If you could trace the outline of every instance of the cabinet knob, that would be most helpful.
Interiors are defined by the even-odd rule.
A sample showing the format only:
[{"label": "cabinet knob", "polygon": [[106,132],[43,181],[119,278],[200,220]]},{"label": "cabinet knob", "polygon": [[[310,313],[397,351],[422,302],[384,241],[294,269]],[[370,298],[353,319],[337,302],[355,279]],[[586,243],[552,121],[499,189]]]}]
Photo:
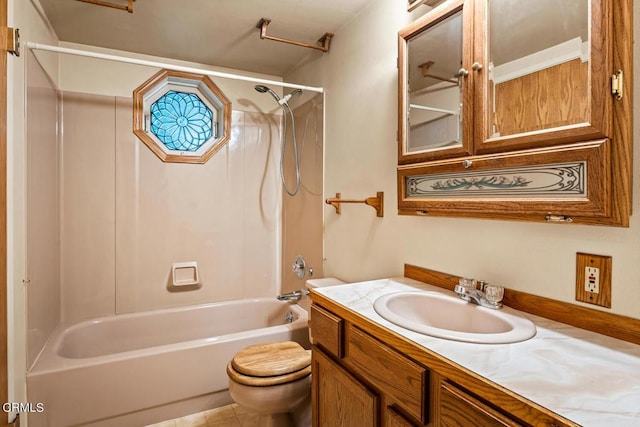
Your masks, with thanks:
[{"label": "cabinet knob", "polygon": [[475,62],[472,64],[472,68],[475,72],[476,71],[482,70],[483,67],[482,64],[478,63],[479,62]]},{"label": "cabinet knob", "polygon": [[467,160],[469,159],[461,161],[464,168],[468,168],[472,166],[473,162],[472,160]]},{"label": "cabinet knob", "polygon": [[468,76],[469,72],[464,68],[460,68],[460,69],[456,75],[456,77],[464,77]]}]

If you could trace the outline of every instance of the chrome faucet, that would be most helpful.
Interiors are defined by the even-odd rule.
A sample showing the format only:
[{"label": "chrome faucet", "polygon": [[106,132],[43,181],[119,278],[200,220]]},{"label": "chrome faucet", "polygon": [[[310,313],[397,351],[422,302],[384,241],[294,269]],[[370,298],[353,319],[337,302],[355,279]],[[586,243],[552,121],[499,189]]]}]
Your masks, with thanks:
[{"label": "chrome faucet", "polygon": [[474,279],[461,278],[458,285],[455,286],[454,291],[460,298],[466,301],[471,302],[484,307],[494,309],[498,309],[502,307],[502,300],[504,292],[504,288],[500,286],[490,285],[484,281],[477,281]]},{"label": "chrome faucet", "polygon": [[281,301],[289,301],[296,302],[300,301],[303,295],[305,296],[309,294],[309,291],[306,289],[300,289],[302,290],[297,290],[292,292],[281,294],[277,296],[277,299]]}]

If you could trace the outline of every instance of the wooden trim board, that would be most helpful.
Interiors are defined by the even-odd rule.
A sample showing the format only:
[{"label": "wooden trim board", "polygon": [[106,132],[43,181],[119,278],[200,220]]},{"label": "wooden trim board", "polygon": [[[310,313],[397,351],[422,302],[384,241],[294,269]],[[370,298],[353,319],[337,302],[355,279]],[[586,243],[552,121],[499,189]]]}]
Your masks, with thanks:
[{"label": "wooden trim board", "polygon": [[[556,321],[640,345],[640,319],[619,315],[576,305],[510,289],[505,289],[503,304],[515,309],[550,319]],[[404,276],[416,280],[447,289],[453,290],[460,277],[450,274],[412,265],[405,264]]]},{"label": "wooden trim board", "polygon": [[[7,341],[8,335],[7,284],[7,202],[6,195],[7,173],[7,64],[8,4],[7,0],[0,0],[0,110],[0,403],[8,402],[8,346]],[[7,413],[0,418],[0,426],[8,425]]]}]

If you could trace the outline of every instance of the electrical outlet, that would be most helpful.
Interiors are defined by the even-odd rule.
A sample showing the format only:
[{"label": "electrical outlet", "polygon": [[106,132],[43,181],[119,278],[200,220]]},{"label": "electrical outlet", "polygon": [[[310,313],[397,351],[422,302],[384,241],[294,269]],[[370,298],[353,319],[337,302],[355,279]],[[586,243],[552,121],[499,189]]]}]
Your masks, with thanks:
[{"label": "electrical outlet", "polygon": [[600,269],[596,267],[586,266],[585,269],[585,279],[584,284],[586,292],[599,293],[599,283]]},{"label": "electrical outlet", "polygon": [[612,259],[610,256],[605,256],[582,253],[577,253],[576,258],[576,300],[583,302],[611,308],[611,281]]}]

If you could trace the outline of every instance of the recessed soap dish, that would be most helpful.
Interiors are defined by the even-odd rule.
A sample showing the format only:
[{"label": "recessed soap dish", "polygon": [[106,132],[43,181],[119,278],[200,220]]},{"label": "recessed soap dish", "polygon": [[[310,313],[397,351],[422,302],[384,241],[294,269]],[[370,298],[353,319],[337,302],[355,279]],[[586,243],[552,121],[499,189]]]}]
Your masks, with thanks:
[{"label": "recessed soap dish", "polygon": [[197,262],[193,261],[194,262],[181,262],[172,264],[172,286],[189,286],[198,285],[200,282],[199,271]]}]

